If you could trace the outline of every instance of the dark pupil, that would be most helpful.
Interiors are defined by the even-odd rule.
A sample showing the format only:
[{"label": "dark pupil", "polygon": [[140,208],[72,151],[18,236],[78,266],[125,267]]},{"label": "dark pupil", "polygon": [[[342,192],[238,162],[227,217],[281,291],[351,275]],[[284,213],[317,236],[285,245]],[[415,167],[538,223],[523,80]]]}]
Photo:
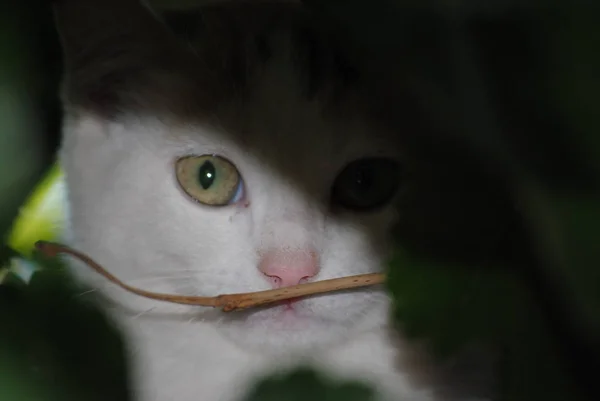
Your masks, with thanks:
[{"label": "dark pupil", "polygon": [[372,172],[364,168],[357,171],[355,180],[356,190],[359,192],[368,192],[372,188],[373,184],[373,177]]},{"label": "dark pupil", "polygon": [[200,167],[198,173],[198,178],[199,182],[203,189],[208,189],[214,182],[216,178],[216,171],[214,165],[209,161],[205,161]]},{"label": "dark pupil", "polygon": [[395,161],[383,158],[367,158],[354,161],[347,166],[335,180],[332,190],[332,200],[334,203],[353,210],[370,210],[382,206],[392,199],[398,187],[399,181],[399,167]]}]

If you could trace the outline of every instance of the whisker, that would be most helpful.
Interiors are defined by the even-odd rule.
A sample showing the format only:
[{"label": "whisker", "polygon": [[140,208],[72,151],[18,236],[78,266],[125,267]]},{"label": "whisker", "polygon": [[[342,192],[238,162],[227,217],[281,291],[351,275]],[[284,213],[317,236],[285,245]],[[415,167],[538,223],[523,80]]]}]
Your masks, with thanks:
[{"label": "whisker", "polygon": [[63,245],[39,240],[35,245],[36,249],[49,257],[55,257],[59,254],[68,254],[76,257],[105,278],[125,290],[136,295],[156,300],[188,305],[200,305],[210,307],[219,307],[225,312],[259,306],[292,298],[375,285],[385,282],[387,276],[383,273],[375,273],[363,274],[300,284],[284,288],[233,294],[223,294],[215,296],[191,296],[154,292],[132,286],[124,282],[109,272],[85,254]]},{"label": "whisker", "polygon": [[130,357],[134,357],[140,354],[144,351],[144,347],[142,346],[138,343],[134,343],[130,342],[128,345],[128,350],[127,350],[130,356]]},{"label": "whisker", "polygon": [[154,280],[177,279],[184,279],[186,280],[195,278],[197,276],[191,275],[149,275],[147,276],[131,278],[124,278],[124,281],[131,282],[154,281]]},{"label": "whisker", "polygon": [[169,273],[178,272],[197,272],[202,271],[197,268],[188,268],[174,269],[170,268],[165,271]]},{"label": "whisker", "polygon": [[77,298],[81,297],[88,294],[93,293],[99,290],[97,288],[93,288],[91,289],[90,289],[75,295],[74,297]]},{"label": "whisker", "polygon": [[156,306],[154,306],[133,316],[132,315],[132,319],[138,319],[140,317],[153,310],[156,309]]}]

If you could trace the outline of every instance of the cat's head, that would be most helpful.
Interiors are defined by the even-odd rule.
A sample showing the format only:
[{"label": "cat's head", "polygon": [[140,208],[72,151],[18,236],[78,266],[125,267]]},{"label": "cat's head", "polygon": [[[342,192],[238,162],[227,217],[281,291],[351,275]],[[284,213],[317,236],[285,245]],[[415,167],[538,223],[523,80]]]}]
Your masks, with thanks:
[{"label": "cat's head", "polygon": [[[309,13],[295,6],[266,4],[208,8],[201,12],[173,16],[178,24],[178,39],[135,1],[118,0],[62,1],[57,14],[65,51],[67,71],[63,93],[66,115],[61,157],[69,192],[72,245],[90,255],[123,280],[144,289],[171,293],[212,296],[227,293],[256,291],[303,282],[383,271],[390,249],[390,230],[396,217],[392,204],[402,189],[402,160],[391,134],[369,117],[355,89],[357,79],[340,52],[311,25]],[[202,315],[203,307],[172,308],[126,294],[90,273],[88,278],[121,304],[149,319],[164,307],[176,314],[188,314],[181,324],[189,324],[190,318],[213,319],[223,333],[243,344],[287,349],[325,343],[383,324],[388,303],[385,291],[376,287],[312,297],[293,303],[233,314]]]}]

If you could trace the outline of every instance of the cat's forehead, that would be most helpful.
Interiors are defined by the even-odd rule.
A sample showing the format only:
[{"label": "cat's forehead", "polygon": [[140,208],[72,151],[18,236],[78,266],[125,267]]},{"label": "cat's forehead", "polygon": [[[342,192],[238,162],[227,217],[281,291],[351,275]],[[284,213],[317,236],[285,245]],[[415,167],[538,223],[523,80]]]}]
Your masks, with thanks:
[{"label": "cat's forehead", "polygon": [[[279,3],[242,3],[232,8],[215,7],[194,12],[171,14],[168,19],[176,29],[179,37],[202,59],[206,61],[225,84],[221,91],[228,94],[212,112],[211,121],[241,148],[250,149],[280,165],[293,164],[303,159],[318,160],[342,161],[366,155],[380,155],[395,156],[393,136],[371,118],[358,93],[359,75],[335,41],[314,25],[308,13],[300,8]],[[206,116],[200,111],[200,121]]]},{"label": "cat's forehead", "polygon": [[[370,117],[360,103],[348,98],[332,100],[328,97],[308,97],[302,80],[298,80],[299,66],[280,59],[264,65],[260,77],[250,84],[242,99],[223,103],[212,126],[219,137],[225,137],[228,142],[243,150],[277,162],[280,167],[286,166],[290,168],[301,160],[313,161],[329,161],[332,166],[363,156],[382,156],[397,157],[398,147],[395,140],[396,136],[385,127]],[[353,98],[352,91],[347,91],[347,96]],[[206,131],[200,130],[200,135]]]},{"label": "cat's forehead", "polygon": [[309,11],[294,3],[278,2],[234,2],[191,10],[165,13],[164,17],[171,30],[201,61],[202,69],[198,73],[209,73],[219,84],[221,93],[227,94],[230,99],[243,99],[252,96],[257,85],[263,85],[261,81],[265,74],[273,74],[272,64],[287,64],[288,68],[278,70],[292,76],[280,76],[279,87],[283,90],[297,90],[297,94],[308,100],[327,98],[332,101],[339,100],[351,89],[358,79],[358,71],[348,59],[337,40],[319,25]]},{"label": "cat's forehead", "polygon": [[[294,94],[306,101],[315,101],[328,108],[348,102],[353,95],[358,76],[357,71],[330,35],[323,32],[307,10],[292,2],[227,2],[192,10],[164,13],[161,21],[135,1],[127,0],[122,3],[94,1],[80,3],[72,1],[61,3],[57,10],[58,27],[62,37],[66,71],[63,93],[67,111],[83,109],[106,118],[117,119],[124,114],[146,113],[187,118],[231,119],[236,109],[242,114],[257,95],[262,97],[261,86],[266,84],[273,98]],[[274,73],[281,73],[275,80],[263,78]],[[271,69],[273,65],[287,65],[287,68]]]},{"label": "cat's forehead", "polygon": [[[207,126],[230,142],[236,147],[269,159],[284,167],[309,157],[313,160],[345,160],[367,154],[394,153],[390,135],[370,118],[359,92],[360,75],[347,58],[342,46],[316,23],[309,11],[292,2],[230,2],[183,11],[164,14],[161,21],[134,1],[104,2],[99,0],[83,3],[68,1],[58,9],[59,28],[62,33],[67,69],[64,95],[67,111],[81,109],[99,115],[101,119],[120,119],[132,116],[149,116],[168,121],[167,125],[191,127],[196,136],[185,134],[193,142],[208,140]],[[111,24],[102,23],[108,17]]]}]

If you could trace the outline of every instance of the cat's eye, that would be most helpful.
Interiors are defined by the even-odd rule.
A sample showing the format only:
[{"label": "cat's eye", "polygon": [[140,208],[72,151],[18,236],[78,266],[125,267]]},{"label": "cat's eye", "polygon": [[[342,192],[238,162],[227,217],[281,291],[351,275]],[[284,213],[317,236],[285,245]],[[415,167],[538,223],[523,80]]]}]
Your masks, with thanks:
[{"label": "cat's eye", "polygon": [[338,175],[335,180],[332,187],[332,204],[341,206],[351,210],[364,212],[373,210],[383,206],[392,200],[398,189],[400,182],[400,178],[401,172],[399,163],[391,159],[374,157],[356,160],[348,164]]},{"label": "cat's eye", "polygon": [[234,204],[242,199],[244,188],[243,181],[236,167],[229,161],[223,157],[212,155],[205,155],[201,156],[186,156],[181,158],[176,161],[176,177],[181,188],[192,198],[203,204],[213,206],[224,206]]}]

